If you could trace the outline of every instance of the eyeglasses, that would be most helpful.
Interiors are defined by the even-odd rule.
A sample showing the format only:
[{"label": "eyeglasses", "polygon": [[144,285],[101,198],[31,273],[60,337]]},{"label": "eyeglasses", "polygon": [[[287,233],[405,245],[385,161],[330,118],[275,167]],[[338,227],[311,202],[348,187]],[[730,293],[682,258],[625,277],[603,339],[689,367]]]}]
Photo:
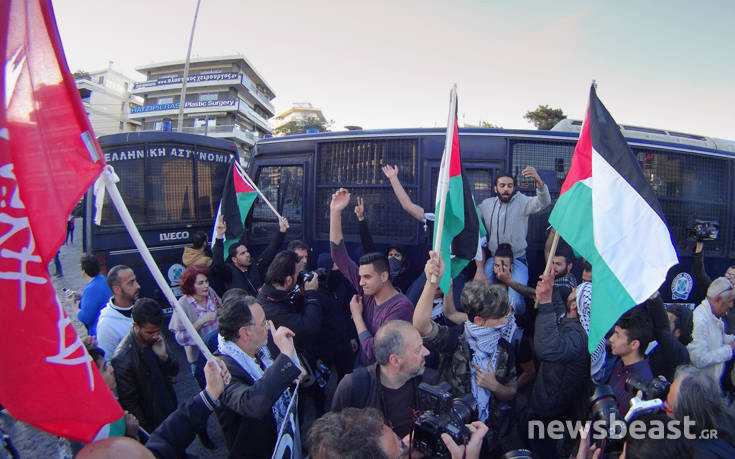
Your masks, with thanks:
[{"label": "eyeglasses", "polygon": [[259,325],[255,323],[248,323],[247,326],[252,327],[260,326],[265,328],[268,329],[270,328],[270,323],[271,321],[267,319],[264,319],[262,323]]}]

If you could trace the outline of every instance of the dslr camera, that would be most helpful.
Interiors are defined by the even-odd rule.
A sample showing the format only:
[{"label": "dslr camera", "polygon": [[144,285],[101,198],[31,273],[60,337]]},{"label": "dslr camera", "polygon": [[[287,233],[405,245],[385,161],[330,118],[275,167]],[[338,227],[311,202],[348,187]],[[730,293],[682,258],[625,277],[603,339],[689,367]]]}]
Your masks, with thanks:
[{"label": "dslr camera", "polygon": [[687,238],[691,240],[699,241],[706,241],[717,240],[719,233],[719,221],[700,220],[696,219],[693,226],[687,229]]},{"label": "dslr camera", "polygon": [[626,392],[634,394],[641,390],[642,394],[642,400],[648,400],[657,399],[664,400],[668,394],[671,384],[665,377],[661,376],[653,379],[647,383],[642,382],[641,380],[633,376],[626,378],[625,387]]},{"label": "dslr camera", "polygon": [[450,387],[449,383],[444,382],[438,385],[420,384],[418,390],[418,419],[415,421],[413,447],[428,457],[435,458],[451,458],[450,454],[441,438],[441,433],[447,433],[457,445],[468,443],[472,434],[465,425],[477,419],[477,404],[472,394],[467,394],[461,397],[453,397],[449,391]]},{"label": "dslr camera", "polygon": [[328,273],[326,269],[320,267],[314,271],[310,271],[305,269],[299,272],[297,279],[297,284],[302,285],[306,282],[312,281],[315,272],[320,281],[326,277]]}]

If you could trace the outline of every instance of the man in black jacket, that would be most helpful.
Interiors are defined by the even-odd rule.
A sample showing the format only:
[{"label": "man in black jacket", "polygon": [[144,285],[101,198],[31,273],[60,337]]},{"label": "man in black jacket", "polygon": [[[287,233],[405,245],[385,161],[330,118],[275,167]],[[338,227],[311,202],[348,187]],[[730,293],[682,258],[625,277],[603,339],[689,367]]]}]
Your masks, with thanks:
[{"label": "man in black jacket", "polygon": [[[566,301],[567,315],[559,321],[552,302],[554,275],[541,276],[536,288],[536,295],[539,305],[535,323],[534,344],[536,355],[540,363],[530,400],[531,418],[542,421],[546,425],[553,420],[566,420],[571,418],[574,404],[580,395],[579,390],[586,385],[590,372],[590,360],[587,348],[587,335],[578,317],[576,301]],[[551,440],[540,441],[532,439],[532,448],[537,457],[558,457],[561,443]]]},{"label": "man in black jacket", "polygon": [[[266,318],[263,309],[254,297],[249,296],[231,295],[225,300],[221,309],[217,311],[219,332],[218,341],[218,350],[232,377],[232,381],[225,389],[220,398],[221,407],[217,414],[229,451],[229,458],[271,458],[276,441],[278,429],[284,420],[291,397],[289,386],[301,373],[296,360],[293,342],[294,333],[286,327],[275,328]],[[269,327],[276,350],[267,346]]]},{"label": "man in black jacket", "polygon": [[140,424],[146,431],[151,432],[177,407],[177,401],[173,386],[178,370],[178,364],[168,351],[160,331],[163,315],[158,302],[148,298],[140,298],[132,307],[133,326],[130,331],[118,346],[111,360],[114,369],[120,405],[137,418]]},{"label": "man in black jacket", "polygon": [[292,300],[292,293],[299,274],[299,257],[295,252],[286,250],[277,254],[267,271],[264,284],[260,289],[257,295],[258,302],[262,307],[268,320],[272,321],[275,327],[287,327],[296,334],[295,344],[300,352],[305,352],[313,363],[316,358],[317,336],[321,327],[322,313],[317,293],[318,283],[318,277],[314,272],[312,279],[304,284],[304,301],[303,308],[298,307]]},{"label": "man in black jacket", "polygon": [[[685,328],[691,331],[691,325],[684,327],[680,319],[672,313],[667,312],[660,295],[657,291],[645,304],[652,321],[655,340],[655,347],[650,346],[646,351],[649,360],[649,364],[654,377],[662,375],[670,382],[672,381],[677,367],[681,365],[690,364],[690,358],[686,346],[681,340],[681,330]],[[677,318],[672,323],[680,322],[679,328],[672,327],[669,314]],[[688,320],[691,324],[691,313]],[[677,337],[676,331],[680,331]]]},{"label": "man in black jacket", "polygon": [[[241,288],[251,295],[255,296],[263,282],[263,278],[276,253],[283,242],[286,232],[289,226],[288,221],[284,216],[279,218],[279,232],[275,233],[274,237],[262,254],[261,258],[254,264],[252,258],[243,239],[231,245],[228,250],[228,257],[226,262],[224,255],[224,235],[227,227],[222,215],[215,226],[216,236],[213,252],[213,273],[224,282],[226,291],[232,288]],[[243,231],[243,238],[247,234]]]}]

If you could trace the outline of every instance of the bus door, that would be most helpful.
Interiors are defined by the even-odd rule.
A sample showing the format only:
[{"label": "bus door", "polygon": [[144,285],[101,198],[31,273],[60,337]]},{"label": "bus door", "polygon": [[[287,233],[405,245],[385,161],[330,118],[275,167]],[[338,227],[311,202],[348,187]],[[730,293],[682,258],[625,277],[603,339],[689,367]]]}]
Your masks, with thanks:
[{"label": "bus door", "polygon": [[[289,241],[295,239],[308,240],[309,236],[304,217],[307,213],[307,196],[309,192],[305,178],[309,175],[311,160],[310,155],[300,155],[287,157],[259,160],[249,173],[251,177],[261,191],[282,216],[288,218],[289,226],[285,240]],[[255,249],[254,255],[255,259],[271,240],[278,229],[277,217],[263,199],[257,198],[245,223],[247,230],[247,243]]]}]

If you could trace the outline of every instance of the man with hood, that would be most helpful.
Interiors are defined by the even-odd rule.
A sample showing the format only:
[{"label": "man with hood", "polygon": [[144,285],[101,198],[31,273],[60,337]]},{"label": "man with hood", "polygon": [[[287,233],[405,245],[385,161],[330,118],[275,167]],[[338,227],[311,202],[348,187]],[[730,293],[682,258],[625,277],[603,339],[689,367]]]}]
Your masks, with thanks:
[{"label": "man with hood", "polygon": [[[526,255],[528,222],[529,216],[542,210],[550,204],[551,200],[548,187],[544,184],[534,167],[528,165],[521,173],[526,178],[530,178],[534,180],[537,192],[535,197],[530,197],[516,191],[514,179],[509,173],[501,173],[496,177],[494,189],[496,196],[482,201],[478,208],[487,232],[487,246],[493,255],[501,243],[509,243],[513,249],[514,261],[513,280],[522,285],[528,285],[528,269]],[[485,263],[485,273],[490,280],[494,278],[493,269],[494,261],[492,257]]]}]

